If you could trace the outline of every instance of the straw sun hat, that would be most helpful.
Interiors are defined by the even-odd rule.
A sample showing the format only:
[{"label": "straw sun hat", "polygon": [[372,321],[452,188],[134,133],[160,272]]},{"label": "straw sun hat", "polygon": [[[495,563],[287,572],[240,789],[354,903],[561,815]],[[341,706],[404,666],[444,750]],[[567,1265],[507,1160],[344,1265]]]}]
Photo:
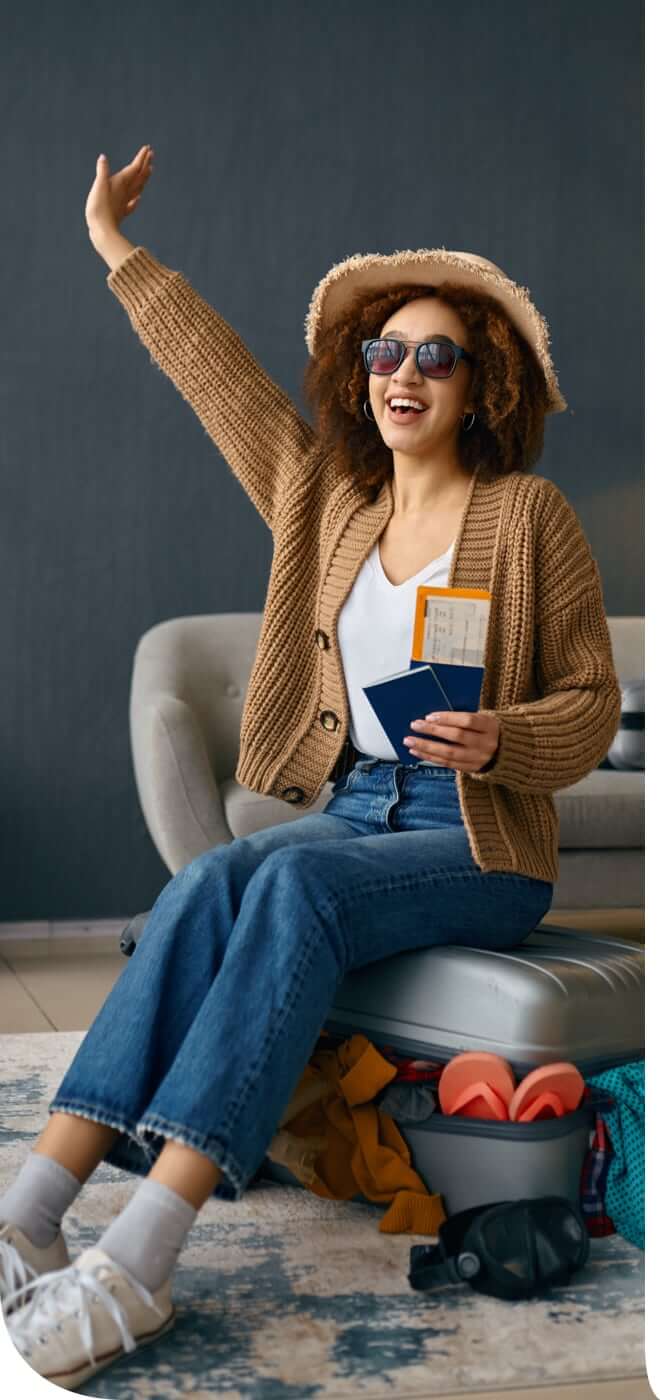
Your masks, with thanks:
[{"label": "straw sun hat", "polygon": [[355,254],[332,266],[315,288],[305,320],[305,339],[310,355],[314,355],[320,337],[345,311],[354,294],[363,290],[383,291],[401,281],[436,286],[444,282],[472,285],[498,299],[516,329],[529,344],[545,376],[549,398],[548,413],[563,412],[568,406],[560,390],[549,349],[550,339],[548,323],[534,305],[527,289],[515,283],[493,262],[477,254],[443,249],[398,250],[391,254]]}]

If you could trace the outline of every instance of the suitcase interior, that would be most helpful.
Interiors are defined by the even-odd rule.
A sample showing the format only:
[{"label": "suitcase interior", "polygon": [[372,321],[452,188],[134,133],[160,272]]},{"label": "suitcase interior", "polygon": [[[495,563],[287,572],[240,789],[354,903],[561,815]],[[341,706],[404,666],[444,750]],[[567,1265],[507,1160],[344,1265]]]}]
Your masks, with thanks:
[{"label": "suitcase interior", "polygon": [[[485,1050],[505,1057],[519,1080],[537,1066],[565,1059],[577,1065],[585,1078],[611,1067],[644,1057],[644,948],[638,945],[544,924],[515,949],[507,952],[452,946],[413,950],[350,972],[340,986],[323,1029],[343,1040],[360,1032],[381,1050],[443,1063],[465,1050]],[[582,1166],[597,1108],[613,1103],[608,1095],[593,1093],[589,1102],[561,1118],[523,1124],[435,1114],[418,1124],[396,1123],[410,1150],[412,1164],[431,1193],[441,1193],[448,1215],[477,1204],[557,1193],[579,1204]],[[291,1172],[266,1158],[259,1175],[284,1183],[302,1185]]]}]

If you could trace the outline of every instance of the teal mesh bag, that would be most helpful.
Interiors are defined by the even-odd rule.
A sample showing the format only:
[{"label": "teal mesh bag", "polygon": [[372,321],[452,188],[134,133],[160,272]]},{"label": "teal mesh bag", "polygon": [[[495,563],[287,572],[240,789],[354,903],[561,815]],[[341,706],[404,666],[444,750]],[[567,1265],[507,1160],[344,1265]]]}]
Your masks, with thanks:
[{"label": "teal mesh bag", "polygon": [[605,1210],[611,1218],[617,1232],[639,1248],[644,1250],[645,1164],[645,1061],[641,1060],[624,1064],[588,1078],[587,1084],[608,1091],[617,1102],[611,1109],[598,1109],[606,1123],[614,1154],[608,1173],[605,1192]]}]

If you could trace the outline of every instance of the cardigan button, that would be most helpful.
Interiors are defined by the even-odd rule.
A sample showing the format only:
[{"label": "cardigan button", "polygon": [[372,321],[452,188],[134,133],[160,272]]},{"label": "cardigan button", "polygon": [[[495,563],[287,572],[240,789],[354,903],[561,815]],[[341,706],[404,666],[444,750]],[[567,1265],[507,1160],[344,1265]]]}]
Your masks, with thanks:
[{"label": "cardigan button", "polygon": [[338,727],[340,722],[336,713],[330,710],[323,710],[320,715],[320,722],[325,729],[335,731]]},{"label": "cardigan button", "polygon": [[304,790],[296,786],[285,788],[281,795],[284,800],[291,803],[298,803],[304,800],[305,796]]},{"label": "cardigan button", "polygon": [[315,638],[317,645],[320,649],[327,649],[329,646],[329,639],[326,633],[320,629],[317,629],[315,633]]}]

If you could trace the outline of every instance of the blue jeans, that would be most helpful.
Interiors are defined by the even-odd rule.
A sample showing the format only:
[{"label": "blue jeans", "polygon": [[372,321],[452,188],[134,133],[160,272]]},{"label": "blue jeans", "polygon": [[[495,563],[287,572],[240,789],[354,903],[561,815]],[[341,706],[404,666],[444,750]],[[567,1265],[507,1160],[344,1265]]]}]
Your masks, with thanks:
[{"label": "blue jeans", "polygon": [[50,1107],[113,1126],[120,1131],[105,1160],[144,1176],[169,1138],[207,1155],[224,1173],[213,1193],[222,1199],[240,1199],[263,1162],[281,1116],[314,1050],[339,986],[348,971],[406,950],[447,943],[509,950],[526,938],[550,909],[553,884],[513,872],[482,872],[473,859],[461,814],[454,770],[421,762],[410,765],[361,756],[348,774],[335,781],[326,809],[250,833],[198,856],[168,881],[155,903],[135,950],[86,1035]]}]

